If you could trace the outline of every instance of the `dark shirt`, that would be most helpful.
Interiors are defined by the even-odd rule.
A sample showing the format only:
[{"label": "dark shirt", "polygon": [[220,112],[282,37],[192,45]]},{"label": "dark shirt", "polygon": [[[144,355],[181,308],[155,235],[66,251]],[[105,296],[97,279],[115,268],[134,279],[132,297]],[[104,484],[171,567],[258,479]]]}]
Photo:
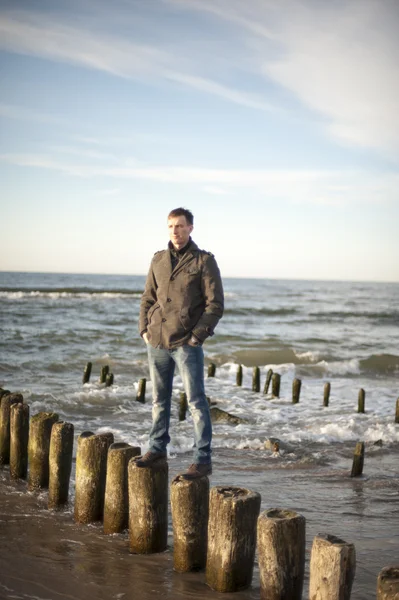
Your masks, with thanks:
[{"label": "dark shirt", "polygon": [[187,250],[191,243],[191,238],[190,236],[188,243],[182,248],[177,250],[173,245],[171,241],[170,241],[168,245],[169,247],[171,259],[172,271],[173,271]]}]

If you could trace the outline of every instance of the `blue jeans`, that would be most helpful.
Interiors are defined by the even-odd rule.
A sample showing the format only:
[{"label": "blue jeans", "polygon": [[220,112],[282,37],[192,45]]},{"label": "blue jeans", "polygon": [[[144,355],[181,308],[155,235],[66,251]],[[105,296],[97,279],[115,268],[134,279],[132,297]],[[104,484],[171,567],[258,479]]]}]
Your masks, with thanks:
[{"label": "blue jeans", "polygon": [[187,344],[171,350],[151,347],[151,344],[147,344],[149,367],[153,390],[152,418],[153,422],[150,434],[150,452],[166,451],[167,444],[170,442],[169,429],[173,378],[176,364],[182,379],[183,386],[187,396],[188,405],[193,419],[194,429],[194,463],[207,464],[211,462],[211,451],[212,427],[209,406],[205,393],[204,378],[204,354],[201,346],[192,347]]}]

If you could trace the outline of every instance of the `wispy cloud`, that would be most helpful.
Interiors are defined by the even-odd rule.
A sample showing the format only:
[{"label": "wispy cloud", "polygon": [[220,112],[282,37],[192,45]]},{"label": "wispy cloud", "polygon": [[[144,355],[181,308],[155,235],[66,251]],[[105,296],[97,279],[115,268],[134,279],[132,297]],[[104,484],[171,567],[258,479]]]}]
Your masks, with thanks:
[{"label": "wispy cloud", "polygon": [[39,122],[53,124],[63,124],[66,122],[60,117],[41,113],[35,110],[21,106],[4,104],[0,104],[0,118]]}]

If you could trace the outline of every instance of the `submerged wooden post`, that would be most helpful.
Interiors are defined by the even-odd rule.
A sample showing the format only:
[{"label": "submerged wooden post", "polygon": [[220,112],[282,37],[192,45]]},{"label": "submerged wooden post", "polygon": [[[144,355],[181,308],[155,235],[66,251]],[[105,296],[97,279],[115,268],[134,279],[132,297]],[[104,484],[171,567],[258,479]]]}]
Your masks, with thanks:
[{"label": "submerged wooden post", "polygon": [[208,366],[208,377],[215,377],[216,367],[216,365],[215,364],[211,362]]},{"label": "submerged wooden post", "polygon": [[8,394],[2,394],[0,406],[0,465],[9,464],[10,460],[10,412],[12,404],[23,403],[23,398],[22,394],[16,393],[10,393]]},{"label": "submerged wooden post", "polygon": [[258,520],[257,532],[258,542],[258,555],[260,574],[260,600],[280,600],[284,599],[295,600],[301,600],[304,576],[305,564],[305,517],[293,511],[281,509],[270,509],[261,513]]},{"label": "submerged wooden post", "polygon": [[90,362],[88,362],[84,370],[82,382],[84,384],[89,382],[90,380],[91,373],[92,367],[92,363]]},{"label": "submerged wooden post", "polygon": [[300,394],[301,388],[301,380],[297,378],[296,377],[293,381],[292,390],[292,403],[297,404],[295,403],[299,403]]},{"label": "submerged wooden post", "polygon": [[396,402],[396,406],[395,419],[395,423],[399,423],[399,397]]},{"label": "submerged wooden post", "polygon": [[168,464],[166,460],[159,460],[150,467],[137,467],[134,458],[129,461],[128,470],[129,502],[129,547],[131,553],[140,554],[150,554],[164,551],[167,546],[168,522]]},{"label": "submerged wooden post", "polygon": [[213,589],[219,592],[232,592],[247,588],[251,585],[253,571],[256,540],[256,527],[259,514],[261,499],[260,494],[246,489],[233,486],[227,487],[220,486],[211,489],[209,507],[208,542],[206,573],[206,583]]},{"label": "submerged wooden post", "polygon": [[327,534],[318,534],[314,539],[311,552],[310,567],[309,592],[309,600],[349,600],[356,569],[356,555],[354,545],[346,542],[340,538]]},{"label": "submerged wooden post", "polygon": [[397,600],[399,597],[399,566],[390,566],[382,569],[378,575],[377,584],[377,600]]},{"label": "submerged wooden post", "polygon": [[100,383],[105,383],[106,381],[106,376],[108,375],[109,371],[109,367],[108,365],[104,365],[101,369],[100,376]]},{"label": "submerged wooden post", "polygon": [[108,449],[113,442],[113,433],[107,433],[96,435],[90,431],[86,431],[81,434],[78,439],[76,458],[76,480],[74,518],[77,523],[85,524],[97,521],[102,520],[103,516],[106,475],[106,468]]},{"label": "submerged wooden post", "polygon": [[269,389],[270,384],[273,374],[273,370],[271,369],[269,369],[267,373],[264,389],[264,394],[267,394]]},{"label": "submerged wooden post", "polygon": [[185,392],[181,392],[180,394],[179,409],[179,420],[180,422],[185,420],[186,418],[186,414],[188,407],[187,396]]},{"label": "submerged wooden post", "polygon": [[329,405],[329,400],[331,388],[331,386],[330,382],[326,382],[324,385],[323,401],[323,405],[324,407],[328,407]]},{"label": "submerged wooden post", "polygon": [[243,376],[243,369],[241,363],[237,368],[236,381],[236,385],[240,387],[242,386]]},{"label": "submerged wooden post", "polygon": [[104,533],[108,534],[119,533],[127,529],[129,516],[128,489],[128,464],[130,459],[141,454],[141,447],[131,446],[126,443],[113,443],[109,448],[108,452],[106,482],[104,508]]},{"label": "submerged wooden post", "polygon": [[29,416],[30,410],[29,405],[21,403],[16,403],[11,405],[10,416],[10,477],[13,479],[26,479],[28,467],[28,450],[29,428]]},{"label": "submerged wooden post", "polygon": [[141,403],[145,403],[146,384],[146,380],[147,379],[144,378],[140,379],[138,385],[138,389],[136,397],[136,401],[140,402]]},{"label": "submerged wooden post", "polygon": [[114,381],[114,375],[113,373],[109,373],[106,375],[106,379],[105,381],[106,387],[109,387],[113,385]]},{"label": "submerged wooden post", "polygon": [[207,534],[209,510],[209,477],[203,477],[191,480],[185,480],[178,474],[171,483],[171,507],[173,528],[174,550],[173,557],[175,570],[179,572],[195,571],[204,569],[206,565],[207,545]]},{"label": "submerged wooden post", "polygon": [[276,373],[273,373],[272,378],[272,396],[275,397],[279,398],[280,396],[280,386],[281,378],[280,374]]},{"label": "submerged wooden post", "polygon": [[359,391],[358,398],[358,413],[364,413],[365,411],[365,391],[362,387]]},{"label": "submerged wooden post", "polygon": [[362,475],[364,463],[365,446],[364,442],[358,442],[355,449],[351,474],[351,477],[356,477]]},{"label": "submerged wooden post", "polygon": [[51,433],[52,428],[54,423],[58,421],[58,413],[39,412],[31,418],[29,431],[28,454],[29,469],[28,476],[28,488],[30,491],[48,487],[49,481],[49,456]]},{"label": "submerged wooden post", "polygon": [[57,509],[68,503],[70,477],[71,473],[74,435],[74,428],[73,424],[61,421],[53,424],[51,434],[49,456],[49,482],[48,509]]},{"label": "submerged wooden post", "polygon": [[257,392],[261,391],[260,390],[260,370],[258,366],[253,367],[252,386],[252,391]]}]

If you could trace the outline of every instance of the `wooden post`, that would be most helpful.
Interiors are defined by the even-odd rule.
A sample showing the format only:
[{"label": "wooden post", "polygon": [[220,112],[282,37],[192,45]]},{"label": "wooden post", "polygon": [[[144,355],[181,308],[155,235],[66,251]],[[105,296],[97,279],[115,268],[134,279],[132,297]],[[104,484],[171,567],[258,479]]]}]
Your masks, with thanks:
[{"label": "wooden post", "polygon": [[318,534],[314,539],[311,552],[310,566],[309,597],[310,600],[349,600],[356,567],[356,555],[354,545],[346,542],[332,535],[326,534]]},{"label": "wooden post", "polygon": [[209,363],[208,368],[208,377],[215,377],[216,367],[217,366],[213,363]]},{"label": "wooden post", "polygon": [[391,567],[386,567],[381,570],[378,576],[377,583],[377,600],[397,600],[399,597],[399,566],[389,566]]},{"label": "wooden post", "polygon": [[168,464],[166,460],[159,460],[150,467],[138,467],[135,463],[135,457],[129,461],[128,470],[129,500],[129,544],[131,553],[140,554],[150,554],[164,551],[167,546],[168,522]]},{"label": "wooden post", "polygon": [[10,412],[12,404],[23,403],[23,398],[22,394],[14,393],[8,393],[10,394],[5,394],[1,397],[0,412],[0,465],[4,465],[9,464],[10,460]]},{"label": "wooden post", "polygon": [[8,390],[1,388],[0,389],[0,405],[1,403],[1,398],[4,396],[11,394],[12,393]]},{"label": "wooden post", "polygon": [[324,407],[328,407],[329,405],[329,398],[330,396],[331,386],[330,382],[326,382],[324,385],[323,404]]},{"label": "wooden post", "polygon": [[11,405],[10,416],[10,477],[13,479],[26,479],[28,467],[28,450],[29,428],[29,414],[30,412],[29,405],[21,403],[16,403]]},{"label": "wooden post", "polygon": [[242,386],[243,376],[243,370],[242,365],[238,365],[237,369],[236,380],[236,385],[240,387]]},{"label": "wooden post", "polygon": [[301,380],[297,378],[296,377],[293,381],[292,390],[292,403],[297,404],[295,403],[299,403],[300,394],[301,388]]},{"label": "wooden post", "polygon": [[144,378],[140,379],[138,385],[138,389],[136,397],[136,401],[140,402],[141,403],[145,403],[146,384],[146,380],[147,379]]},{"label": "wooden post", "polygon": [[76,458],[76,482],[74,516],[76,523],[86,524],[97,521],[102,520],[103,516],[106,475],[106,468],[108,449],[113,442],[113,433],[108,433],[95,435],[91,432],[87,431],[79,435]]},{"label": "wooden post", "polygon": [[267,394],[269,389],[269,388],[273,373],[273,369],[269,369],[267,373],[264,389],[264,394]]},{"label": "wooden post", "polygon": [[256,367],[253,367],[252,386],[252,391],[256,392],[260,392],[260,370],[258,366],[254,366]]},{"label": "wooden post", "polygon": [[187,396],[185,392],[181,392],[180,394],[179,409],[179,420],[180,422],[185,420],[186,418],[186,414],[188,407]]},{"label": "wooden post", "polygon": [[276,373],[273,373],[272,378],[272,396],[275,397],[279,398],[280,396],[280,386],[281,378],[280,374]]},{"label": "wooden post", "polygon": [[122,533],[128,526],[129,511],[128,496],[128,462],[132,457],[141,455],[141,451],[140,447],[132,446],[126,443],[113,443],[109,448],[108,452],[104,510],[104,534]]},{"label": "wooden post", "polygon": [[195,571],[204,569],[206,565],[207,545],[207,534],[209,511],[209,477],[203,477],[192,480],[185,480],[178,474],[171,483],[171,507],[173,528],[174,550],[174,569],[179,572]]},{"label": "wooden post", "polygon": [[57,422],[52,425],[50,444],[49,457],[49,482],[48,509],[57,509],[68,503],[70,477],[71,473],[74,436],[74,428],[73,424],[66,422]]},{"label": "wooden post", "polygon": [[109,367],[108,365],[104,365],[101,369],[100,376],[100,383],[102,383],[102,384],[106,382],[106,376],[108,375],[109,371]]},{"label": "wooden post", "polygon": [[58,413],[39,412],[31,418],[29,430],[28,455],[29,468],[28,477],[28,489],[31,491],[44,488],[48,488],[49,480],[49,453],[52,425],[58,421]]},{"label": "wooden post", "polygon": [[395,419],[395,423],[399,423],[399,397],[396,402],[396,408]]},{"label": "wooden post", "polygon": [[83,381],[82,379],[83,384],[88,383],[90,380],[91,373],[92,367],[92,363],[90,362],[88,362],[84,370],[83,377]]},{"label": "wooden post", "polygon": [[106,387],[109,387],[113,385],[114,381],[114,377],[113,373],[109,373],[106,375],[106,379],[105,381]]},{"label": "wooden post", "polygon": [[351,477],[356,477],[362,475],[364,462],[365,446],[364,442],[358,442],[355,449],[352,468]]},{"label": "wooden post", "polygon": [[358,398],[358,413],[364,413],[365,411],[365,391],[362,387],[359,391]]},{"label": "wooden post", "polygon": [[261,499],[260,494],[244,488],[219,486],[211,489],[209,507],[208,542],[206,573],[206,583],[213,589],[219,592],[232,592],[248,588],[252,580],[256,540],[256,526],[260,508]]},{"label": "wooden post", "polygon": [[279,509],[270,509],[261,513],[258,520],[257,532],[258,542],[258,554],[260,574],[260,600],[279,600],[284,599],[301,600],[304,576],[305,562],[305,518],[294,511]]}]

